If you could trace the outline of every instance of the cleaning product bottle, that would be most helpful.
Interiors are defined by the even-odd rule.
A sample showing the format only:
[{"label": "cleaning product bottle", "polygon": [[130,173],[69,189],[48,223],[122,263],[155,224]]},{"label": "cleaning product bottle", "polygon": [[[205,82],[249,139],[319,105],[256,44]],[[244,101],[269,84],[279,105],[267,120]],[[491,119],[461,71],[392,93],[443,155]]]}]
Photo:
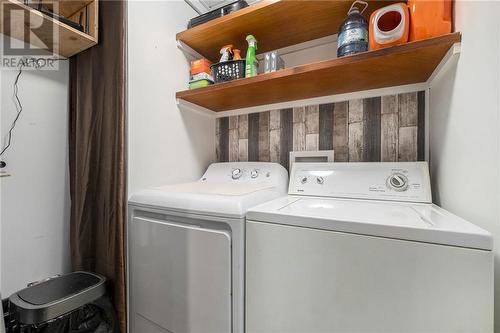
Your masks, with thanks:
[{"label": "cleaning product bottle", "polygon": [[257,42],[256,38],[252,35],[247,35],[246,39],[248,43],[248,47],[246,55],[245,77],[252,77],[257,75],[258,73],[258,63],[256,58]]},{"label": "cleaning product bottle", "polygon": [[243,59],[241,57],[241,51],[238,49],[234,49],[233,52],[233,60],[239,60]]},{"label": "cleaning product bottle", "polygon": [[369,36],[369,49],[374,50],[401,44],[408,42],[410,21],[410,17],[408,7],[406,3],[395,3],[379,9],[373,12],[370,17]]},{"label": "cleaning product bottle", "polygon": [[408,0],[408,7],[410,11],[410,27],[409,40],[412,41],[420,40],[434,37],[452,32],[453,22],[453,2],[449,0],[427,1],[421,0]]},{"label": "cleaning product bottle", "polygon": [[222,55],[219,62],[226,62],[232,59],[233,45],[226,45],[221,48],[220,53]]},{"label": "cleaning product bottle", "polygon": [[[344,22],[340,25],[338,36],[337,56],[340,57],[356,53],[368,51],[368,23],[365,18],[361,15],[368,6],[368,2],[356,0],[352,5],[348,13],[348,16]],[[361,10],[357,7],[358,3],[366,6]]]}]

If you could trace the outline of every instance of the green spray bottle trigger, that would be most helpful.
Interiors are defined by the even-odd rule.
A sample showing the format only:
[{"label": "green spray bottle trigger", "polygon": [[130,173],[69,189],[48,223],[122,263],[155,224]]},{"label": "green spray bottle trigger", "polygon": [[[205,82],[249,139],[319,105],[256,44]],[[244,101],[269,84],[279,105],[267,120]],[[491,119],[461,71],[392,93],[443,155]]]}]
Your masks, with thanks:
[{"label": "green spray bottle trigger", "polygon": [[257,75],[258,73],[258,63],[256,57],[257,43],[257,39],[252,35],[247,35],[246,39],[248,43],[248,47],[245,62],[245,77],[252,77]]}]

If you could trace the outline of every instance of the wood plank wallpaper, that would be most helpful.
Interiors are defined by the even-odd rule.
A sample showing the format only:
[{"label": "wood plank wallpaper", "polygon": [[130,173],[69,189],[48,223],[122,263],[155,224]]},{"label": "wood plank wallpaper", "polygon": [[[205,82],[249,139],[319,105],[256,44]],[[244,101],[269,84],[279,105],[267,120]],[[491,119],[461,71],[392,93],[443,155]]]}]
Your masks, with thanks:
[{"label": "wood plank wallpaper", "polygon": [[288,168],[290,151],[335,150],[335,161],[411,161],[424,160],[425,140],[425,92],[416,92],[347,101],[335,103],[268,111],[243,115],[218,118],[216,124],[217,143],[216,148],[217,160],[221,162],[230,161],[266,161],[277,162]]}]

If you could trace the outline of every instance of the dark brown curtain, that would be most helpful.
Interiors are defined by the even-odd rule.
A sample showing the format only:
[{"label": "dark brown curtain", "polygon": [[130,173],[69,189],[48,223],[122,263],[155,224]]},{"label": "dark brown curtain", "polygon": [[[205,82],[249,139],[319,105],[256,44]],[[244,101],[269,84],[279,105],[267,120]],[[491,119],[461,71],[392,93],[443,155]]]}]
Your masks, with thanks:
[{"label": "dark brown curtain", "polygon": [[74,270],[84,270],[96,272],[107,277],[109,283],[108,287],[120,321],[122,332],[126,332],[125,226],[126,220],[126,144],[125,137],[126,115],[125,77],[126,55],[126,4],[124,0],[100,0],[99,5],[99,44],[75,56],[70,59],[70,119],[69,148],[71,211],[71,224],[70,233],[72,265]]}]

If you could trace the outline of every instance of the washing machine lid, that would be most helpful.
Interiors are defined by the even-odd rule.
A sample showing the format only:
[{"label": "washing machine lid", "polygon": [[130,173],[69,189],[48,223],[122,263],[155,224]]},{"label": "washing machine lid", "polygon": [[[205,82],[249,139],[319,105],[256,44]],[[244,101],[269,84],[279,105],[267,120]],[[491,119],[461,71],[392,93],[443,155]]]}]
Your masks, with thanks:
[{"label": "washing machine lid", "polygon": [[492,250],[493,244],[492,237],[490,233],[456,216],[433,204],[424,204],[397,202],[332,198],[288,196],[271,201],[250,209],[246,216],[248,220],[343,232],[438,244],[465,247],[486,250]]},{"label": "washing machine lid", "polygon": [[234,218],[244,218],[247,210],[254,206],[286,194],[287,189],[288,173],[282,166],[276,163],[258,162],[228,162],[224,163],[215,163],[211,164],[200,180],[194,182],[150,188],[136,192],[130,197],[129,202],[134,205],[170,210],[185,213]]}]

